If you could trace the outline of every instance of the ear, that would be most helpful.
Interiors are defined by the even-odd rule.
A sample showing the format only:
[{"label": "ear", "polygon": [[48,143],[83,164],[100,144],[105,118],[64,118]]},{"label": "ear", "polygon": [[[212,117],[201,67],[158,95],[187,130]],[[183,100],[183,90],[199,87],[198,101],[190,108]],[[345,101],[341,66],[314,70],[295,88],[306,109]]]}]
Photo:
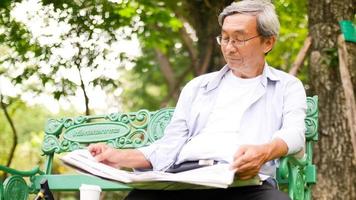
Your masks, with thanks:
[{"label": "ear", "polygon": [[264,48],[263,50],[265,54],[266,54],[271,51],[276,41],[276,37],[274,36],[270,36],[272,37],[269,37],[265,39],[264,40]]}]

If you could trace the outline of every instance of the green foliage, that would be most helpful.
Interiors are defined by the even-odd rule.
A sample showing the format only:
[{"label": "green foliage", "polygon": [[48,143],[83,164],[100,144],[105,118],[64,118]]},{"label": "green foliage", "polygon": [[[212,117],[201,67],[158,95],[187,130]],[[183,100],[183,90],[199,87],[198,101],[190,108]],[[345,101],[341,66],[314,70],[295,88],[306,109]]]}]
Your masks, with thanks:
[{"label": "green foliage", "polygon": [[36,44],[30,42],[31,36],[27,28],[22,24],[16,21],[10,14],[11,10],[13,7],[15,1],[10,1],[4,0],[0,5],[0,29],[3,29],[0,32],[0,42],[1,46],[7,46],[13,49],[16,53],[15,55],[0,58],[0,63],[5,61],[13,63],[16,63],[20,61],[26,61],[30,58],[27,57],[27,52],[34,52],[38,55],[41,51],[41,48]]},{"label": "green foliage", "polygon": [[[43,129],[46,119],[50,116],[48,111],[44,110],[41,106],[28,107],[25,103],[18,99],[16,99],[8,106],[7,110],[15,125],[18,135],[18,144],[19,144],[15,153],[16,159],[12,166],[23,167],[29,167],[25,162],[36,163],[29,160],[38,160],[38,155],[32,154],[31,152],[40,150],[39,146],[41,134],[43,137]],[[0,114],[0,146],[1,144],[0,153],[0,164],[6,163],[9,153],[10,147],[13,143],[12,138],[12,132],[10,128],[9,124],[4,115],[3,111],[1,109]],[[27,149],[25,151],[21,151],[22,147]],[[30,156],[22,157],[25,154]],[[22,163],[20,164],[14,164],[16,163]]]},{"label": "green foliage", "polygon": [[[127,76],[123,85],[124,91],[122,96],[125,109],[131,109],[136,110],[144,107],[153,110],[159,108],[161,103],[168,94],[169,88],[157,61],[155,51],[160,51],[168,59],[176,78],[180,77],[190,65],[187,49],[182,44],[182,39],[180,36],[179,32],[183,26],[183,24],[181,20],[177,18],[173,11],[162,2],[156,1],[140,1],[141,7],[140,5],[139,17],[143,24],[142,28],[136,33],[139,39],[143,51],[141,56],[133,61],[135,64],[134,68],[126,71]],[[183,79],[179,85],[183,85],[187,80]],[[175,105],[174,97],[169,105]]]},{"label": "green foliage", "polygon": [[292,65],[308,34],[307,23],[307,8],[305,0],[300,1],[286,0],[279,0],[274,2],[281,26],[280,33],[278,40],[274,48],[267,57],[269,64],[285,71],[288,71]]},{"label": "green foliage", "polygon": [[165,82],[159,69],[158,64],[150,59],[146,58],[150,56],[154,56],[152,52],[147,52],[141,57],[136,61],[136,65],[133,69],[126,71],[126,75],[124,78],[122,86],[124,89],[123,95],[123,100],[124,110],[137,110],[146,106],[147,109],[151,110],[158,109],[159,103],[166,94],[167,90]]},{"label": "green foliage", "polygon": [[[14,43],[23,51],[16,51],[22,55],[31,49],[35,52],[45,52],[46,58],[50,58],[53,53],[52,49],[60,46],[64,40],[79,36],[87,36],[86,41],[95,39],[95,35],[98,30],[103,34],[108,34],[106,43],[111,44],[119,39],[115,31],[119,30],[121,37],[129,39],[138,36],[142,50],[142,55],[138,58],[132,58],[123,54],[117,55],[123,64],[129,62],[134,63],[134,67],[127,70],[118,68],[124,76],[120,80],[104,76],[96,76],[84,85],[99,86],[110,93],[120,86],[124,89],[122,100],[128,110],[143,107],[157,109],[168,93],[169,88],[157,61],[155,49],[161,51],[168,59],[176,78],[180,77],[192,64],[187,49],[184,45],[180,33],[184,23],[176,16],[176,12],[183,12],[181,8],[182,2],[174,3],[169,2],[138,0],[115,3],[105,0],[74,1],[66,0],[57,1],[43,0],[44,6],[52,6],[61,17],[56,20],[68,22],[72,28],[62,35],[63,40],[50,46],[46,46],[27,48],[21,47],[21,44],[26,44],[25,40]],[[25,69],[22,74],[14,78],[15,83],[19,84],[33,76],[37,76],[41,82],[37,87],[28,87],[34,91],[41,93],[46,85],[52,85],[56,88],[52,93],[56,99],[66,96],[74,95],[79,87],[79,83],[64,77],[57,77],[59,72],[64,68],[76,68],[81,71],[87,69],[94,71],[99,67],[94,58],[102,56],[104,60],[106,56],[105,51],[98,51],[99,47],[93,42],[89,47],[77,42],[71,44],[78,49],[77,53],[69,60],[59,57],[57,63],[52,63],[50,73],[41,73],[38,67],[31,66]],[[306,1],[295,2],[290,0],[283,0],[274,2],[281,22],[280,37],[273,51],[268,55],[267,59],[270,64],[287,71],[293,62],[307,35]],[[177,80],[181,86],[186,83],[187,77],[182,80]],[[52,19],[53,14],[49,12],[47,18]],[[11,41],[20,41],[19,38],[12,38]],[[189,2],[182,3],[189,4]]]},{"label": "green foliage", "polygon": [[[80,114],[74,111],[74,108],[69,111],[62,111],[55,115],[39,105],[30,106],[19,99],[16,98],[11,100],[11,105],[10,103],[7,109],[15,125],[18,135],[18,145],[15,154],[15,159],[12,165],[13,168],[27,170],[32,167],[43,162],[40,157],[41,153],[40,154],[41,145],[43,140],[45,123],[50,118],[60,118],[64,116],[76,116]],[[8,154],[12,143],[12,132],[2,110],[0,110],[0,164],[5,164],[8,158]]]},{"label": "green foliage", "polygon": [[[80,85],[77,81],[61,76],[60,72],[64,69],[78,69],[78,77],[80,71],[86,71],[105,70],[105,68],[100,68],[95,59],[99,57],[107,59],[108,49],[102,49],[95,42],[84,45],[83,42],[98,39],[98,33],[105,36],[108,45],[123,38],[129,39],[138,36],[142,50],[142,55],[138,58],[129,57],[122,53],[116,57],[123,62],[117,68],[123,75],[120,79],[107,76],[95,76],[83,83],[92,87],[99,86],[104,90],[111,92],[120,87],[124,89],[122,99],[127,109],[145,107],[154,109],[158,107],[168,93],[169,88],[157,61],[155,50],[159,50],[168,59],[177,80],[180,86],[184,85],[190,76],[179,80],[179,78],[192,64],[187,48],[184,44],[180,32],[183,27],[182,19],[185,15],[182,5],[193,3],[184,1],[170,2],[140,0],[112,2],[107,0],[95,0],[83,1],[61,0],[57,1],[43,0],[43,6],[48,8],[47,18],[70,24],[70,29],[61,36],[62,40],[46,45],[40,45],[37,40],[30,42],[31,35],[27,27],[11,18],[9,12],[15,4],[4,3],[6,9],[2,9],[2,20],[0,24],[6,25],[11,35],[2,34],[0,38],[8,46],[14,49],[17,55],[25,59],[29,52],[34,52],[34,56],[46,62],[53,56],[53,50],[61,46],[64,41],[72,40],[76,37],[85,37],[82,42],[71,42],[72,47],[78,50],[73,56],[68,59],[58,56],[54,59],[58,62],[51,62],[50,72],[45,73],[41,72],[41,66],[27,66],[22,73],[12,78],[15,84],[26,84],[22,82],[37,76],[40,84],[30,86],[26,88],[41,94],[48,85],[52,85],[55,89],[51,92],[56,99],[66,96],[70,96],[75,94]],[[293,62],[307,35],[306,1],[280,0],[282,1],[274,1],[281,23],[280,37],[273,51],[268,55],[267,59],[270,64],[287,71]],[[133,68],[121,68],[128,63],[135,63]],[[189,15],[199,15],[198,11]],[[176,16],[180,11],[180,19]],[[193,46],[197,45],[195,40]],[[201,32],[205,30],[195,30]],[[9,27],[8,22],[12,23]]]},{"label": "green foliage", "polygon": [[[118,16],[114,11],[114,7],[112,3],[107,1],[85,1],[81,3],[77,1],[43,1],[42,10],[34,14],[40,16],[45,13],[45,17],[43,26],[50,26],[49,22],[55,21],[60,25],[66,24],[69,29],[60,33],[60,38],[56,40],[52,39],[55,33],[44,33],[36,38],[31,33],[31,24],[22,24],[13,19],[9,11],[14,8],[16,4],[5,4],[9,6],[1,10],[3,17],[0,25],[3,24],[9,30],[10,34],[3,33],[0,37],[2,43],[16,52],[15,56],[7,55],[0,63],[7,63],[8,60],[13,60],[13,65],[12,69],[16,70],[16,65],[20,63],[28,60],[28,53],[33,52],[31,59],[38,59],[42,64],[34,65],[28,65],[16,76],[9,75],[8,78],[12,79],[14,84],[25,86],[26,89],[38,93],[44,93],[50,86],[54,98],[59,100],[62,97],[75,95],[78,89],[85,91],[96,86],[102,87],[103,90],[112,91],[117,87],[118,83],[117,79],[111,76],[106,76],[102,74],[98,75],[100,71],[105,70],[106,67],[99,63],[102,60],[106,60],[111,52],[111,44],[119,39],[117,29],[128,24],[127,20],[117,20]],[[67,78],[63,71],[74,71],[78,79]],[[42,71],[43,63],[49,63],[50,67],[46,72]],[[27,82],[30,78],[32,80],[36,79],[40,81],[29,86]],[[72,55],[57,53],[62,49],[66,49]],[[84,71],[86,74],[91,73],[92,80],[87,76],[83,78]],[[119,55],[113,58],[111,53],[111,59],[119,60]],[[53,41],[44,43],[42,38]],[[25,58],[20,62],[16,57]]]},{"label": "green foliage", "polygon": [[[170,60],[174,70],[178,74],[182,74],[192,63],[184,46],[177,49],[173,46],[183,43],[178,31],[182,26],[182,21],[175,17],[175,12],[169,9],[175,6],[159,6],[158,2],[151,1],[150,6],[143,6],[144,12],[140,14],[140,18],[145,24],[143,31],[139,36],[143,50],[143,55],[135,61],[135,67],[128,71],[129,80],[127,80],[123,86],[124,90],[123,96],[124,104],[128,109],[132,108],[137,109],[142,107],[155,109],[159,107],[165,95],[167,95],[168,87],[164,80],[162,73],[158,67],[159,65],[153,51],[154,48],[160,48]],[[307,36],[307,24],[306,1],[301,1],[283,0],[274,2],[277,10],[281,24],[280,36],[274,50],[266,57],[269,64],[288,72]],[[307,81],[306,69],[299,76],[303,81]],[[189,76],[180,83],[182,87],[186,82]],[[177,22],[178,26],[177,28],[170,21]],[[157,27],[157,20],[161,26]],[[172,105],[175,105],[173,100]],[[153,25],[149,24],[153,22]]]},{"label": "green foliage", "polygon": [[[155,49],[160,51],[168,58],[177,79],[191,64],[189,54],[183,43],[182,38],[179,32],[183,26],[183,22],[176,16],[176,12],[183,12],[180,6],[189,2],[179,1],[175,3],[167,1],[122,1],[115,3],[105,0],[74,1],[68,0],[53,1],[49,0],[43,0],[44,6],[54,7],[55,12],[59,13],[61,17],[56,20],[70,23],[71,27],[62,37],[66,39],[76,36],[86,36],[88,40],[92,40],[98,29],[110,36],[106,42],[110,44],[118,39],[114,32],[121,27],[129,27],[120,33],[122,37],[129,39],[136,35],[139,38],[143,54],[139,58],[133,59],[120,54],[119,59],[135,63],[134,68],[126,71],[126,77],[119,81],[109,77],[98,76],[86,83],[95,86],[112,91],[118,87],[124,87],[123,100],[127,107],[141,107],[156,108],[167,94],[168,86],[158,66],[161,64],[156,61]],[[272,65],[285,70],[289,69],[307,34],[306,1],[301,1],[282,0],[274,2],[281,21],[280,37],[275,48],[268,56],[268,62]],[[85,46],[79,43],[73,43],[74,47],[79,48],[78,53],[68,61],[59,57],[58,62],[52,64],[50,73],[40,73],[39,66],[31,66],[25,69],[22,74],[14,77],[14,83],[19,84],[33,76],[38,76],[42,83],[33,89],[40,93],[47,84],[53,84],[56,89],[52,92],[55,98],[59,99],[63,96],[69,96],[75,94],[79,84],[65,77],[54,78],[60,69],[76,67],[79,71],[87,68],[92,71],[99,68],[94,59],[102,54],[105,60],[105,51],[101,52],[95,51],[100,48],[94,44],[90,46]],[[61,45],[62,40],[50,46],[43,46],[33,45],[29,47],[25,47],[29,40],[28,30],[24,28],[14,32],[12,37],[3,40],[12,41],[17,52],[21,55],[31,50],[37,55],[41,52],[46,54],[46,58],[52,55],[52,49]],[[53,14],[49,12],[47,17],[51,20]],[[16,23],[12,31],[20,24]],[[136,84],[129,84],[133,80]],[[187,81],[183,81],[181,86]]]},{"label": "green foliage", "polygon": [[[123,82],[122,86],[124,89],[123,96],[122,94],[124,108],[127,110],[137,110],[141,108],[146,108],[151,110],[155,110],[159,108],[161,103],[168,94],[168,86],[159,68],[159,63],[155,62],[155,57],[154,52],[148,50],[143,52],[143,55],[136,60],[136,64],[134,68],[126,71],[125,82]],[[174,47],[168,49],[167,55],[171,60],[172,66],[176,73],[180,76],[186,69],[186,67],[190,65],[189,61],[184,53],[184,49],[177,49]],[[191,78],[189,76],[182,80],[181,85],[183,85]],[[176,104],[173,98],[168,105],[173,106]]]}]

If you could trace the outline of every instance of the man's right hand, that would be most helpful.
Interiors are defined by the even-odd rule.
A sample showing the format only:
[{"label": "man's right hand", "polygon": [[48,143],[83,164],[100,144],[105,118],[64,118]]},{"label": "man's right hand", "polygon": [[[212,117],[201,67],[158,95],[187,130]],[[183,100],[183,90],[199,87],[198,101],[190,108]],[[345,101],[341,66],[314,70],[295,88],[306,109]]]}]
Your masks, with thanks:
[{"label": "man's right hand", "polygon": [[151,164],[145,157],[142,153],[136,149],[121,149],[121,150],[113,148],[105,144],[101,143],[96,143],[98,144],[90,144],[88,148],[89,152],[96,158],[96,160],[107,165],[117,168],[121,167],[136,168],[152,168]]},{"label": "man's right hand", "polygon": [[120,167],[120,154],[119,150],[113,148],[105,144],[101,143],[96,143],[98,144],[90,144],[88,147],[88,149],[91,154],[91,155],[95,157],[97,161],[116,168]]}]

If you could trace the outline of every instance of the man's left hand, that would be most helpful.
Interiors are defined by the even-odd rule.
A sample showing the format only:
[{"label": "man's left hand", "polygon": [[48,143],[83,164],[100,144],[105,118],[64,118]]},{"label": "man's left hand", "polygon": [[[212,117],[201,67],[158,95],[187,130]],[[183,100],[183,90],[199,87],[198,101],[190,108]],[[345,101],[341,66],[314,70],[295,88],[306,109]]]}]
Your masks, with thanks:
[{"label": "man's left hand", "polygon": [[255,177],[258,173],[261,167],[264,163],[268,161],[270,149],[269,149],[268,145],[242,145],[237,151],[234,156],[234,161],[232,165],[232,169],[235,169],[237,174],[238,178],[243,180],[248,179]]}]

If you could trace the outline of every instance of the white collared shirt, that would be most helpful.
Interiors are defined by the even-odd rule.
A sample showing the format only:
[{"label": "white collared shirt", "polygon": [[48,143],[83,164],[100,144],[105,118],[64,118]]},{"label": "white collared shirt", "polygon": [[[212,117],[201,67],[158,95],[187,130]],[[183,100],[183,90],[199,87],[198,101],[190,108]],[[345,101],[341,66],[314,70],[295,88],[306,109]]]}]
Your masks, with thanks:
[{"label": "white collared shirt", "polygon": [[[240,144],[245,144],[244,138],[242,132],[240,132],[240,120],[258,84],[260,83],[261,75],[253,78],[246,79],[240,78],[234,75],[231,70],[230,70],[223,79],[219,88],[218,94],[215,105],[209,114],[208,120],[205,126],[198,135],[192,138],[183,147],[179,154],[178,158],[176,162],[178,164],[189,160],[212,159],[222,162],[232,163],[234,154],[237,150]],[[248,136],[257,139],[259,135],[250,135]]]},{"label": "white collared shirt", "polygon": [[[267,143],[277,137],[283,140],[288,145],[288,154],[296,153],[304,148],[305,140],[305,125],[304,121],[306,114],[306,96],[304,88],[300,80],[295,77],[284,72],[273,68],[266,64],[264,68],[260,82],[253,93],[241,118],[240,123],[240,131],[244,133],[247,139],[249,134],[258,136],[258,140],[252,139],[246,143],[257,144]],[[230,70],[228,66],[224,66],[220,71],[203,75],[195,78],[184,87],[181,93],[178,101],[171,121],[165,130],[164,136],[149,146],[140,148],[139,149],[151,163],[154,170],[165,170],[177,161],[179,153],[183,147],[190,139],[199,135],[205,126],[208,120],[210,111],[212,110],[216,102],[218,94],[218,88],[221,86],[222,80]],[[272,161],[267,163],[261,168],[260,173],[270,176],[275,176],[276,167],[276,163]]]}]

